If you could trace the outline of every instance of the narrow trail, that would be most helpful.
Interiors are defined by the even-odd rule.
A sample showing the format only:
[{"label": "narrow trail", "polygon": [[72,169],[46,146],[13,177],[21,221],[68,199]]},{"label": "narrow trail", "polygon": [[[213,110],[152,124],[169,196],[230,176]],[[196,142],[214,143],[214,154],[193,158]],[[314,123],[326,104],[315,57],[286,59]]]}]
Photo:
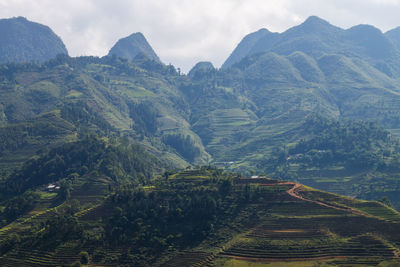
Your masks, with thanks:
[{"label": "narrow trail", "polygon": [[301,184],[289,182],[283,182],[279,184],[291,184],[294,186],[286,192],[291,196],[303,201],[305,201],[315,203],[321,206],[343,211],[358,215],[372,217],[376,217],[369,214],[352,208],[346,207],[339,207],[315,200],[305,198],[299,194],[299,192],[302,186]]},{"label": "narrow trail", "polygon": [[[323,207],[330,208],[336,210],[342,211],[353,214],[359,216],[374,218],[381,220],[383,220],[382,218],[375,216],[348,206],[340,206],[335,203],[324,202],[307,198],[301,195],[301,191],[304,190],[303,185],[298,183],[287,181],[282,182],[272,183],[258,183],[258,185],[263,186],[269,186],[282,185],[291,186],[290,189],[286,190],[286,193],[297,200],[311,202]],[[269,258],[265,257],[259,257],[250,255],[235,255],[235,253],[231,254],[225,251],[220,254],[221,256],[239,260],[254,262],[285,262],[308,261],[341,260],[345,260],[352,257],[351,254],[347,255],[335,255],[335,251],[331,254],[333,255],[319,256],[314,257],[310,256],[294,258],[277,258],[273,257]],[[394,259],[398,259],[400,251],[396,250],[398,249],[394,247],[392,251]],[[370,255],[368,257],[374,257],[377,255]],[[249,230],[253,231],[257,226]]]},{"label": "narrow trail", "polygon": [[[299,190],[300,192],[301,190],[302,185],[298,183],[288,182],[283,182],[280,184],[292,184],[293,186],[292,188],[286,191],[289,195],[298,199],[304,201],[315,203],[319,205],[337,210],[339,210],[352,213],[353,214],[362,216],[371,217],[381,220],[383,219],[353,208],[347,207],[340,207],[332,205],[319,201],[309,199],[305,198],[299,194]],[[399,258],[399,253],[397,250],[393,250],[393,254],[394,258]]]}]

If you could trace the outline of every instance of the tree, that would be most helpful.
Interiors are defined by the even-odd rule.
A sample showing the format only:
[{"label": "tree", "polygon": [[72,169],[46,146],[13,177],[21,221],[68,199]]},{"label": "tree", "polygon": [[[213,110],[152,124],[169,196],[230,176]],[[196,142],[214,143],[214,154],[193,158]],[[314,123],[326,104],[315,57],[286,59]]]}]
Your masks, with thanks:
[{"label": "tree", "polygon": [[80,263],[84,264],[85,265],[89,263],[89,256],[88,252],[84,251],[81,251],[79,254],[80,259]]},{"label": "tree", "polygon": [[392,207],[392,205],[390,201],[387,197],[384,197],[378,201],[384,204],[389,207]]}]

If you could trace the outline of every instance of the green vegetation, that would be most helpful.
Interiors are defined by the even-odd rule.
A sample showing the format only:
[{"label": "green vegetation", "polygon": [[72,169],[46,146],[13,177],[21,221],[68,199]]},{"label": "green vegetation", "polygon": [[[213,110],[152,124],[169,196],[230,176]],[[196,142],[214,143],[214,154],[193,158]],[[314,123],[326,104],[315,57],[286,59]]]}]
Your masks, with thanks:
[{"label": "green vegetation", "polygon": [[[273,177],[300,181],[305,184],[334,192],[371,199],[389,198],[394,207],[398,207],[396,169],[398,149],[395,138],[381,128],[382,125],[395,130],[398,126],[395,120],[398,92],[385,86],[397,87],[397,82],[377,73],[362,62],[351,59],[327,58],[315,59],[304,53],[299,52],[289,56],[267,53],[251,55],[229,69],[217,70],[210,64],[204,63],[197,66],[189,76],[179,75],[175,68],[142,58],[129,61],[113,57],[96,58],[92,57],[71,58],[62,56],[43,64],[9,64],[1,67],[0,114],[4,114],[0,129],[0,174],[3,180],[34,155],[69,142],[79,141],[81,137],[92,133],[109,138],[123,135],[132,141],[141,143],[147,150],[173,168],[181,168],[191,164],[230,162],[229,169],[245,173],[266,173]],[[331,72],[350,70],[360,72],[360,76],[336,74],[343,78],[339,85]],[[298,154],[305,155],[301,158],[286,163],[284,159]],[[329,76],[333,83],[322,84]],[[370,99],[375,99],[373,103],[363,107]],[[353,122],[360,119],[377,122]],[[370,188],[371,179],[377,181]],[[352,103],[341,103],[353,98]],[[343,123],[342,119],[352,119]]]},{"label": "green vegetation", "polygon": [[[80,141],[63,145],[53,149],[44,155],[36,159],[32,159],[24,164],[20,171],[11,174],[9,178],[1,184],[2,199],[8,196],[22,193],[30,188],[34,188],[65,179],[66,182],[73,181],[76,177],[88,175],[94,172],[96,176],[106,176],[116,182],[121,182],[122,178],[127,183],[132,182],[132,177],[142,181],[150,178],[156,169],[156,166],[162,167],[158,160],[144,151],[140,146],[118,144],[117,141],[112,140],[108,143],[95,137],[87,136]],[[65,197],[70,193],[65,192]]]},{"label": "green vegetation", "polygon": [[170,135],[165,135],[163,138],[163,142],[168,145],[174,148],[182,157],[186,158],[189,162],[193,162],[195,158],[199,156],[201,152],[189,135],[188,136],[184,136],[181,134],[168,134]]},{"label": "green vegetation", "polygon": [[[223,266],[233,266],[258,261],[260,266],[270,262],[291,261],[294,265],[298,260],[314,264],[324,262],[335,265],[360,263],[372,265],[394,260],[400,244],[397,226],[400,221],[400,214],[377,202],[360,201],[267,178],[250,179],[209,167],[182,171],[154,179],[145,186],[123,183],[104,193],[105,199],[89,200],[91,195],[99,194],[99,190],[86,190],[86,201],[79,200],[82,178],[77,178],[72,187],[70,200],[58,202],[55,207],[40,213],[32,212],[0,229],[0,235],[7,234],[0,244],[2,256],[0,262],[4,266],[37,262],[49,265],[87,263],[98,265],[121,264],[147,266],[187,266],[191,264]],[[43,189],[38,189],[32,211],[41,209],[39,205]]]},{"label": "green vegetation", "polygon": [[[398,228],[400,221],[400,148],[397,137],[400,130],[399,51],[383,34],[368,25],[342,30],[312,16],[305,23],[279,35],[262,30],[245,38],[221,70],[215,69],[210,62],[200,62],[185,76],[172,66],[162,64],[141,34],[130,36],[115,47],[118,56],[70,58],[64,54],[44,63],[0,64],[0,266],[266,266],[338,266],[347,265],[386,266],[399,263],[400,239]],[[360,42],[359,36],[367,36],[371,42]],[[212,166],[225,166],[224,170]]]},{"label": "green vegetation", "polygon": [[394,207],[399,208],[399,200],[393,193],[398,187],[397,179],[399,156],[399,141],[387,131],[370,122],[340,122],[326,119],[319,116],[311,116],[302,126],[307,132],[307,138],[272,151],[271,155],[259,163],[258,168],[273,176],[288,179],[293,179],[306,184],[332,192],[355,196],[360,196],[364,199],[380,199],[386,197]]}]

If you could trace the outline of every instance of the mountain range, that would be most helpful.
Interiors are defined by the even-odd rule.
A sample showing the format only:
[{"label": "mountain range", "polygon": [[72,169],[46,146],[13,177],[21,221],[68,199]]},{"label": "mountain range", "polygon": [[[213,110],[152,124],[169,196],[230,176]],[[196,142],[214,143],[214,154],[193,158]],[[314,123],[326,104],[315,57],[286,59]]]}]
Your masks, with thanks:
[{"label": "mountain range", "polygon": [[380,30],[370,25],[358,25],[345,30],[335,26],[315,16],[311,16],[305,22],[298,26],[289,29],[281,34],[269,32],[268,30],[262,29],[245,37],[240,43],[223,65],[222,68],[227,68],[238,62],[242,59],[253,54],[264,52],[273,52],[277,54],[287,56],[295,52],[302,52],[316,59],[327,54],[334,54],[353,58],[361,58],[382,72],[391,77],[398,74],[398,70],[393,66],[387,62],[398,62],[399,58],[398,43],[398,37],[396,40],[396,29],[383,34]]},{"label": "mountain range", "polygon": [[[373,122],[397,137],[400,127],[400,87],[398,77],[399,53],[396,43],[396,29],[384,34],[373,26],[361,25],[344,30],[314,16],[282,33],[272,33],[264,28],[245,37],[219,70],[209,62],[201,62],[195,65],[187,76],[178,74],[173,66],[163,64],[141,33],[136,33],[120,40],[110,49],[109,56],[102,58],[85,57],[75,58],[60,56],[41,65],[3,65],[0,120],[6,133],[23,123],[34,125],[41,121],[61,123],[68,121],[67,131],[56,138],[34,136],[30,141],[20,141],[15,149],[2,149],[3,160],[7,159],[7,167],[22,162],[44,144],[57,143],[69,136],[73,139],[80,130],[82,122],[91,131],[126,135],[170,159],[172,165],[219,163],[231,162],[227,168],[245,173],[256,172],[288,177],[292,175],[301,181],[320,188],[347,194],[364,194],[350,185],[363,178],[366,170],[343,170],[343,163],[324,166],[322,172],[331,177],[325,182],[315,183],[316,178],[304,177],[308,172],[299,172],[293,164],[286,163],[284,175],[275,163],[271,166],[267,164],[280,148],[289,157],[291,146],[295,146],[300,140],[310,140],[319,134],[310,123],[328,125],[312,118],[318,116],[327,121],[358,121]],[[4,20],[10,23],[21,21],[27,24],[37,25],[22,18]],[[393,147],[392,141],[382,144],[377,139],[375,147]],[[366,171],[375,177],[377,169],[377,163]],[[388,166],[391,156],[381,159]],[[317,168],[312,164],[305,169]]]},{"label": "mountain range", "polygon": [[[180,258],[191,257],[183,248],[212,249],[212,254],[196,254],[203,264],[212,255],[231,257],[254,257],[258,244],[272,245],[262,238],[272,235],[274,229],[261,225],[280,223],[268,215],[250,211],[251,204],[270,207],[271,213],[284,218],[298,203],[303,213],[309,203],[317,217],[332,216],[346,220],[348,215],[356,220],[376,220],[380,230],[388,227],[386,232],[375,232],[369,235],[367,228],[353,235],[333,229],[331,223],[318,221],[319,230],[312,233],[327,239],[329,244],[340,244],[329,256],[348,256],[348,248],[364,242],[381,248],[389,260],[398,248],[398,240],[389,238],[397,222],[398,213],[387,205],[400,208],[400,68],[400,32],[398,28],[384,33],[372,26],[360,25],[344,30],[314,16],[282,33],[273,33],[265,29],[246,35],[219,70],[210,62],[198,62],[186,76],[172,66],[164,64],[141,33],[136,33],[118,41],[105,57],[69,57],[60,39],[47,27],[19,18],[0,21],[0,32],[12,32],[0,45],[6,55],[0,68],[0,204],[1,234],[10,231],[19,235],[28,222],[36,226],[33,213],[44,214],[37,220],[48,225],[42,230],[35,228],[25,235],[42,241],[38,244],[12,237],[0,244],[1,253],[13,259],[23,258],[24,247],[40,246],[43,252],[56,244],[57,250],[50,253],[48,264],[59,263],[64,246],[69,251],[86,249],[98,262],[107,263],[93,248],[120,242],[136,244],[124,254],[112,251],[121,262],[126,253],[126,263],[178,264]],[[63,220],[71,221],[69,230],[79,236],[84,232],[89,239],[78,244],[61,231],[59,237],[52,225],[62,224]],[[302,187],[302,195],[296,193],[299,183],[340,194],[382,202],[363,202]],[[177,251],[169,253],[166,259],[151,257],[153,247],[165,248],[172,243]],[[177,218],[182,228],[170,232],[152,219],[159,215],[168,226]],[[236,234],[252,231],[257,233],[237,239],[223,239],[224,231],[233,227]],[[204,220],[191,221],[184,227],[185,218],[191,218],[193,209],[204,211]],[[38,41],[31,41],[32,35],[21,30],[22,24],[24,28],[38,27],[43,30],[34,34]],[[192,232],[200,243],[190,243],[180,237]],[[318,242],[314,238],[304,254],[311,253]],[[68,204],[76,199],[82,207],[78,210]],[[265,177],[260,180],[247,180],[241,175]],[[146,228],[158,229],[146,239]],[[217,227],[226,218],[234,223]],[[59,187],[59,192],[48,191],[47,186]],[[250,227],[249,215],[259,223]],[[88,230],[80,229],[83,224],[73,223],[82,219]],[[230,174],[211,166],[224,167],[225,171],[241,173]],[[141,243],[143,254],[133,252]],[[266,176],[293,182],[273,181]],[[176,202],[170,197],[176,194],[181,196]],[[301,232],[310,233],[311,229],[299,228]],[[267,198],[278,205],[268,206]],[[218,239],[205,239],[210,233]],[[207,210],[223,212],[209,215]],[[149,213],[140,213],[139,205]],[[245,250],[247,241],[253,250]],[[232,214],[242,214],[233,220]],[[129,211],[138,209],[138,215]],[[339,255],[334,251],[345,251]]]}]

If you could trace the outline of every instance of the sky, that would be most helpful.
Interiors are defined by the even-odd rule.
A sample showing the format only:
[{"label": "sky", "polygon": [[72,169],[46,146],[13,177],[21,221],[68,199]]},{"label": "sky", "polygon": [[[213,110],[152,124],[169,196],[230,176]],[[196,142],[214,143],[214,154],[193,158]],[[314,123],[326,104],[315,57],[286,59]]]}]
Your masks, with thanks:
[{"label": "sky", "polygon": [[187,73],[198,61],[211,61],[215,67],[220,67],[236,46],[245,35],[263,28],[276,32],[281,32],[301,23],[311,15],[315,15],[345,29],[358,24],[371,24],[385,32],[400,25],[400,0],[235,0],[0,0],[0,18],[23,16],[32,21],[47,25],[63,40],[71,56],[105,56],[117,40],[136,32],[142,32],[162,61],[166,64],[171,64]]}]

